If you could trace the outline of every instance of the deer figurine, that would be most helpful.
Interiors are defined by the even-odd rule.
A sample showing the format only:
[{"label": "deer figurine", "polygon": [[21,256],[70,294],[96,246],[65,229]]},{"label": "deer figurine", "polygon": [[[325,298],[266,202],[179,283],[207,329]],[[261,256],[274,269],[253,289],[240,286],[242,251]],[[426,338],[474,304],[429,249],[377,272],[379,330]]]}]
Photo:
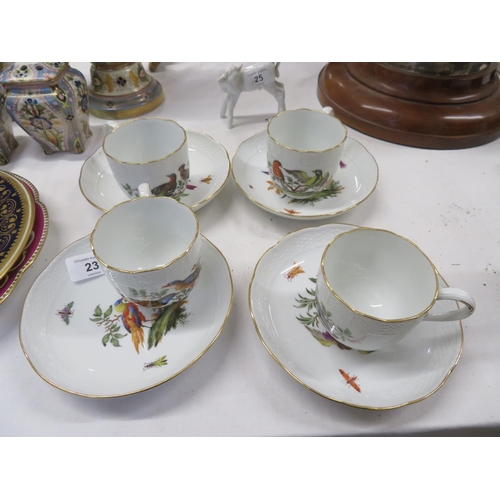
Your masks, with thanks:
[{"label": "deer figurine", "polygon": [[220,114],[220,118],[225,118],[227,113],[228,123],[228,128],[231,129],[233,125],[233,110],[242,91],[264,90],[271,94],[278,102],[278,113],[285,111],[285,94],[284,85],[276,80],[279,76],[278,70],[280,63],[260,63],[244,67],[242,64],[238,66],[232,65],[227,67],[219,78],[218,82],[222,90],[227,94],[224,99]]}]

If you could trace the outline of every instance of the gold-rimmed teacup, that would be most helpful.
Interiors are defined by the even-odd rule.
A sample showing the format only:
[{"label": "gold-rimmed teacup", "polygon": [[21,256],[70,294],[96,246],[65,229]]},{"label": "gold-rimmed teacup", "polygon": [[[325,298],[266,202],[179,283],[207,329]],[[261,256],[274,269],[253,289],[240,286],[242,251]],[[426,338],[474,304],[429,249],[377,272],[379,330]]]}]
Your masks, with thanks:
[{"label": "gold-rimmed teacup", "polygon": [[[410,240],[386,230],[367,228],[358,228],[338,235],[329,243],[323,253],[316,283],[316,304],[319,317],[323,325],[337,341],[356,350],[373,351],[389,347],[399,341],[422,321],[456,321],[469,317],[475,310],[475,300],[466,292],[457,288],[439,288],[438,272],[427,256]],[[442,313],[430,312],[437,299],[461,302],[465,306]]]},{"label": "gold-rimmed teacup", "polygon": [[335,173],[337,172],[347,135],[347,129],[343,123],[335,117],[332,108],[326,107],[321,110],[300,109],[283,111],[269,121],[267,128],[267,160],[269,173],[276,187],[291,198],[310,198],[315,194],[324,190],[333,182]]},{"label": "gold-rimmed teacup", "polygon": [[113,122],[106,122],[106,127],[109,131],[103,141],[103,150],[115,179],[125,194],[130,198],[135,198],[139,196],[138,186],[143,183],[149,184],[153,196],[162,196],[179,198],[186,188],[189,178],[189,157],[186,130],[175,121],[158,117],[147,117],[136,119],[120,124]]},{"label": "gold-rimmed teacup", "polygon": [[126,302],[131,302],[143,307],[154,308],[162,308],[187,299],[197,282],[201,271],[201,258],[200,254],[201,242],[198,219],[190,208],[172,198],[151,196],[148,185],[144,184],[139,186],[141,197],[118,204],[100,218],[90,236],[90,244],[95,257],[100,263],[107,278]]}]

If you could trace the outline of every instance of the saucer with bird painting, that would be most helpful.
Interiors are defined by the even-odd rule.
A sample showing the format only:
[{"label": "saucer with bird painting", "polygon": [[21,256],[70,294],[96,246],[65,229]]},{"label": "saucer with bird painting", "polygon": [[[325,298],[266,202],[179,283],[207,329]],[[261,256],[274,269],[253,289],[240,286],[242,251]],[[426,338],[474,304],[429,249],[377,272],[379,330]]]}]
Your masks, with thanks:
[{"label": "saucer with bird painting", "polygon": [[[189,206],[195,211],[210,202],[223,188],[229,176],[230,166],[229,156],[226,150],[222,145],[206,134],[199,132],[186,130],[190,164],[190,177],[186,189],[178,200]],[[129,199],[115,179],[101,146],[97,151],[86,160],[81,168],[79,183],[81,192],[88,202],[100,210],[106,212],[118,204]]]},{"label": "saucer with bird painting", "polygon": [[327,185],[325,189],[308,198],[293,199],[283,194],[279,188],[273,182],[269,174],[267,164],[267,131],[261,131],[242,143],[237,150],[232,162],[232,173],[235,182],[249,200],[267,211],[287,218],[304,219],[323,219],[338,215],[354,208],[367,199],[373,192],[378,182],[378,166],[374,158],[360,143],[353,139],[347,138],[337,174]]},{"label": "saucer with bird painting", "polygon": [[[321,226],[299,230],[291,233],[265,252],[256,265],[249,287],[249,307],[257,333],[265,347],[278,364],[299,383],[325,398],[350,406],[374,410],[393,409],[421,401],[433,394],[442,387],[456,366],[462,353],[464,336],[461,321],[438,322],[423,321],[408,335],[392,347],[377,351],[369,352],[352,349],[335,340],[319,321],[315,301],[315,282],[324,248],[337,235],[358,227],[345,224],[326,224]],[[439,300],[433,307],[433,312],[442,312],[458,306],[455,301]],[[440,286],[448,286],[440,275]],[[348,337],[350,332],[346,328],[341,334]]]},{"label": "saucer with bird painting", "polygon": [[92,398],[111,398],[133,394],[147,390],[168,381],[188,368],[203,355],[216,340],[226,324],[233,300],[233,288],[231,274],[226,260],[220,251],[202,235],[201,263],[202,267],[198,282],[187,299],[161,309],[148,309],[124,302],[105,276],[101,275],[74,282],[70,280],[66,259],[81,261],[82,256],[91,253],[89,235],[75,242],[62,251],[37,278],[27,295],[21,318],[19,331],[21,346],[27,359],[36,373],[49,384],[66,392]]}]

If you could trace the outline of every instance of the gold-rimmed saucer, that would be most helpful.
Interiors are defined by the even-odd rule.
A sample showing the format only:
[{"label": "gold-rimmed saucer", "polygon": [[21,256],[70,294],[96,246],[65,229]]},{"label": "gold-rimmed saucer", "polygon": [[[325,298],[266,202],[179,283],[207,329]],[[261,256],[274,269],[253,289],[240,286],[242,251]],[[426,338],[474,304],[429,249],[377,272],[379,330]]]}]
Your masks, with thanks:
[{"label": "gold-rimmed saucer", "polygon": [[[188,299],[161,310],[141,308],[123,302],[112,285],[103,275],[74,283],[70,280],[65,259],[91,253],[89,235],[64,248],[37,278],[27,295],[22,312],[19,331],[21,346],[30,365],[42,379],[57,388],[69,393],[90,398],[112,398],[134,394],[150,389],[170,380],[188,368],[200,358],[218,338],[228,319],[233,299],[233,285],[228,263],[220,251],[202,235],[201,263],[202,267],[198,283]],[[137,352],[132,341],[131,328],[142,337]]]},{"label": "gold-rimmed saucer", "polygon": [[[419,402],[433,394],[443,386],[460,359],[464,338],[461,322],[422,322],[407,336],[390,348],[370,353],[357,351],[338,343],[319,322],[315,304],[315,281],[324,247],[337,235],[358,227],[345,224],[326,224],[321,226],[299,230],[291,233],[265,252],[256,265],[249,289],[249,307],[257,333],[265,347],[278,364],[300,384],[328,399],[350,406],[373,410],[387,410]],[[431,311],[442,312],[459,306],[454,302],[442,300],[436,303]],[[440,276],[440,286],[448,286]]]},{"label": "gold-rimmed saucer", "polygon": [[[190,178],[186,189],[178,200],[189,206],[195,211],[204,206],[216,197],[226,184],[230,170],[230,162],[228,153],[224,147],[207,134],[190,130],[186,130],[190,163]],[[113,176],[112,172],[101,146],[97,151],[86,160],[81,168],[79,183],[81,192],[88,202],[100,210],[106,212],[118,204],[129,199],[121,189]]]},{"label": "gold-rimmed saucer", "polygon": [[235,182],[248,199],[258,206],[267,211],[286,218],[305,219],[324,219],[338,215],[356,207],[367,199],[373,192],[377,186],[379,173],[378,166],[374,158],[360,143],[353,139],[347,138],[337,174],[329,185],[327,190],[320,192],[312,198],[296,200],[286,196],[274,185],[269,175],[267,167],[267,136],[266,131],[262,131],[241,143],[232,160],[232,174]]}]

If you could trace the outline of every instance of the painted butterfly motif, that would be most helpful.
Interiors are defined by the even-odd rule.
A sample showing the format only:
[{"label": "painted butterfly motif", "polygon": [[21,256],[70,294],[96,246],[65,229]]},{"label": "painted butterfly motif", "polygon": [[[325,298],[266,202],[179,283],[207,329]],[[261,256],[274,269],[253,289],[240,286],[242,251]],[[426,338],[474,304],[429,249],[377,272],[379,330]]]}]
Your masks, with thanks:
[{"label": "painted butterfly motif", "polygon": [[347,373],[341,369],[339,369],[339,371],[344,378],[347,384],[354,388],[357,392],[361,393],[361,391],[360,386],[356,383],[357,377],[356,375],[352,377]]},{"label": "painted butterfly motif", "polygon": [[59,315],[63,322],[67,325],[69,325],[70,318],[71,318],[74,312],[74,311],[71,310],[74,304],[74,302],[69,302],[63,309],[56,312],[57,315]]}]

